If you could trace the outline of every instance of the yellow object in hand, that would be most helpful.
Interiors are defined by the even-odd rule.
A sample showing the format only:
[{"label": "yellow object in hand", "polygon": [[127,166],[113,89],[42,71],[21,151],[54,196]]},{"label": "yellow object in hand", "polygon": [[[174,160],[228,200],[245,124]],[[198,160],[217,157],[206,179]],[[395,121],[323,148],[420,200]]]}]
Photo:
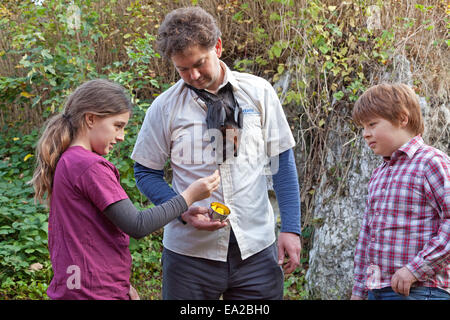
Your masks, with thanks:
[{"label": "yellow object in hand", "polygon": [[218,202],[212,202],[210,205],[211,210],[210,213],[211,218],[215,220],[218,219],[222,221],[225,220],[230,213],[230,209],[226,206],[225,205]]}]

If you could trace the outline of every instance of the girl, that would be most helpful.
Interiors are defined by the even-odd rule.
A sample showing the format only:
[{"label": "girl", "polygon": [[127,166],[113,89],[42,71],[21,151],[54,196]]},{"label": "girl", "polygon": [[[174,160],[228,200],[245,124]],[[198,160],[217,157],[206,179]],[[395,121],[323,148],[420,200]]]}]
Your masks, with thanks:
[{"label": "girl", "polygon": [[130,286],[131,256],[129,250],[129,236],[139,238],[147,235],[183,214],[184,219],[196,214],[194,210],[186,211],[192,203],[208,197],[218,188],[220,180],[217,170],[213,175],[195,181],[184,192],[159,206],[139,212],[131,202],[120,184],[118,171],[113,164],[102,157],[110,151],[116,143],[124,140],[124,129],[130,117],[132,105],[123,88],[119,85],[106,80],[97,79],[89,81],[80,86],[69,96],[62,113],[51,118],[47,124],[37,146],[37,164],[32,181],[35,191],[35,198],[42,202],[46,194],[50,209],[48,233],[49,237],[48,243],[54,275],[47,291],[48,296],[53,299],[122,299],[139,298],[135,290]]}]

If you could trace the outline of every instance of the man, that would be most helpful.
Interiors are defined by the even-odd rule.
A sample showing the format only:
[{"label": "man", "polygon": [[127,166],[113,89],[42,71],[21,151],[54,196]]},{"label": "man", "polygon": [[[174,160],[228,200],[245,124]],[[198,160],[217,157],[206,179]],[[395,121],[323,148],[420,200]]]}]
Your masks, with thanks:
[{"label": "man", "polygon": [[[175,219],[165,227],[163,243],[163,299],[237,299],[283,299],[283,265],[285,254],[289,258],[284,265],[285,272],[290,273],[300,264],[300,205],[298,180],[292,149],[295,143],[276,93],[270,84],[262,78],[232,71],[219,59],[222,53],[221,34],[212,16],[199,7],[177,9],[167,15],[159,30],[157,46],[162,55],[172,62],[181,78],[176,84],[156,98],[148,110],[132,154],[135,165],[135,175],[138,187],[153,203],[158,204],[170,199],[197,177],[209,175],[219,168],[222,186],[208,199],[198,202],[188,209],[196,212],[186,221]],[[274,186],[280,208],[282,225],[277,250],[273,210],[268,199],[266,175],[268,164],[272,170]],[[207,213],[209,205],[214,201],[222,202],[232,210],[227,221],[211,220]],[[164,180],[164,166],[169,158],[173,173],[172,188]]]}]

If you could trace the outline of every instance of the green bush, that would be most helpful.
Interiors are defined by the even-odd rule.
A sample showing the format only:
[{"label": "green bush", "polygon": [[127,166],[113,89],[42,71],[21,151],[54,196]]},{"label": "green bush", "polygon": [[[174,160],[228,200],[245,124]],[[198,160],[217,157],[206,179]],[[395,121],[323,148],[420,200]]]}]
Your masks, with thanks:
[{"label": "green bush", "polygon": [[31,179],[33,171],[33,156],[37,133],[36,129],[30,135],[25,135],[11,128],[8,135],[0,137],[0,153],[2,157],[0,163],[0,295],[7,298],[28,297],[43,298],[49,278],[47,275],[38,275],[28,269],[32,263],[42,263],[48,271],[49,257],[47,246],[47,215],[45,207],[34,203],[32,187],[26,183]]}]

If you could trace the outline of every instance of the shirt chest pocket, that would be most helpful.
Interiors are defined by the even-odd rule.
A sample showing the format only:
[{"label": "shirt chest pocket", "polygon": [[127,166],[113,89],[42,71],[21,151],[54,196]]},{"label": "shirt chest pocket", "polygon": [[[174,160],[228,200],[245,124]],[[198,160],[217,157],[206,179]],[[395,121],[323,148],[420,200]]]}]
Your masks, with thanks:
[{"label": "shirt chest pocket", "polygon": [[397,209],[401,212],[408,214],[409,213],[419,213],[423,204],[425,197],[425,192],[423,182],[424,177],[420,175],[412,173],[407,173],[402,175],[398,175],[393,178],[389,190],[389,197],[392,209]]}]

